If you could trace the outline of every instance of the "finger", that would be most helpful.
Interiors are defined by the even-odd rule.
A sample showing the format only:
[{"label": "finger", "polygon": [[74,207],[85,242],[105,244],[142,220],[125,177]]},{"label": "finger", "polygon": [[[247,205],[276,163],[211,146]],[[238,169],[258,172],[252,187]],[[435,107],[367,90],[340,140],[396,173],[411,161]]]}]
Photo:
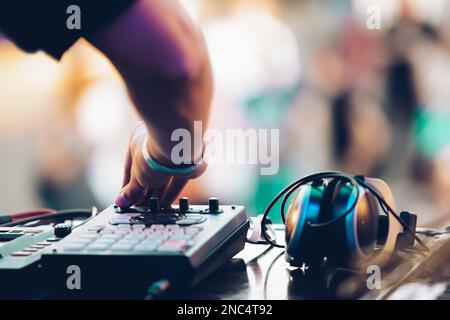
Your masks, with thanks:
[{"label": "finger", "polygon": [[171,180],[172,179],[168,179],[166,183],[164,183],[162,187],[148,189],[144,197],[139,203],[138,205],[148,207],[150,203],[150,199],[151,197],[155,197],[161,199],[162,196],[164,192],[168,186]]},{"label": "finger", "polygon": [[120,207],[128,207],[134,204],[139,202],[145,196],[146,188],[140,185],[137,180],[133,175],[129,182],[121,191],[117,196],[114,203]]},{"label": "finger", "polygon": [[149,200],[153,193],[153,189],[145,189],[144,194],[144,195],[141,200],[136,203],[135,205],[137,206],[144,207],[148,206]]},{"label": "finger", "polygon": [[167,181],[162,187],[155,189],[153,196],[158,198],[161,199],[173,180],[173,177],[170,177]]},{"label": "finger", "polygon": [[162,196],[161,200],[161,204],[164,206],[170,206],[173,202],[178,196],[186,185],[189,180],[190,179],[180,178],[173,178],[170,183],[165,190]]},{"label": "finger", "polygon": [[131,172],[132,160],[131,153],[129,147],[128,147],[125,159],[124,168],[124,172],[122,184],[122,188],[126,186],[130,181]]}]

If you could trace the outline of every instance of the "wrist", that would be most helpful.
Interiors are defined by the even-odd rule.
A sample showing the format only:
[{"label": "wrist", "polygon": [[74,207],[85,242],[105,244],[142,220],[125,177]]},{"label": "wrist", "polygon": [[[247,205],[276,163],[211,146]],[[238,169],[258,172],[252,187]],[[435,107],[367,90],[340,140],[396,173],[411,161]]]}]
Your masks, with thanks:
[{"label": "wrist", "polygon": [[197,171],[201,166],[201,161],[197,161],[191,164],[186,164],[176,165],[172,160],[165,157],[160,157],[158,158],[151,153],[154,148],[149,143],[148,137],[146,137],[142,149],[142,154],[145,161],[149,167],[156,171],[164,172],[164,173],[172,175],[188,175],[193,173]]},{"label": "wrist", "polygon": [[165,152],[154,143],[149,142],[152,140],[146,138],[144,142],[144,147],[148,152],[151,158],[158,163],[164,166],[172,167],[176,167],[176,166],[173,162],[169,153]]}]

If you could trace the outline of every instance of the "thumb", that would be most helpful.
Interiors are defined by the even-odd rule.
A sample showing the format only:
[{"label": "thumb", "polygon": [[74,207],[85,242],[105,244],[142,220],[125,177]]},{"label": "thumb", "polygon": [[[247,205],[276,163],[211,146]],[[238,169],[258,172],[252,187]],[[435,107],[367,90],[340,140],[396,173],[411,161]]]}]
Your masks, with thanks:
[{"label": "thumb", "polygon": [[115,204],[121,207],[128,207],[140,201],[144,197],[146,193],[146,189],[140,185],[135,177],[132,177],[127,185],[125,185],[115,199]]}]

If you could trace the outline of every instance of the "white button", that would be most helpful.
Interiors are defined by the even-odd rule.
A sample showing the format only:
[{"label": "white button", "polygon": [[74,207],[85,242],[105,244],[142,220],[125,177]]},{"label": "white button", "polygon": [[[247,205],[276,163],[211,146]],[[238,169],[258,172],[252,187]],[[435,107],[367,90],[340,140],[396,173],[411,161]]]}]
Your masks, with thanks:
[{"label": "white button", "polygon": [[134,251],[141,252],[154,252],[156,249],[157,245],[151,245],[140,243],[142,244],[137,245],[134,249]]},{"label": "white button", "polygon": [[183,247],[173,246],[163,246],[165,245],[161,246],[156,250],[163,252],[179,252],[183,251]]},{"label": "white button", "polygon": [[76,238],[72,240],[72,243],[86,245],[91,242],[92,242],[93,239],[85,238]]},{"label": "white button", "polygon": [[112,251],[127,251],[132,250],[133,246],[134,245],[128,244],[120,244],[118,243],[114,245],[109,249]]},{"label": "white button", "polygon": [[96,243],[89,245],[87,248],[88,251],[103,251],[107,249],[108,249],[109,245],[105,244],[97,244]]},{"label": "white button", "polygon": [[191,240],[192,236],[190,235],[185,235],[182,234],[178,235],[173,235],[169,238],[172,240],[184,240],[186,241]]},{"label": "white button", "polygon": [[123,236],[116,234],[104,234],[106,235],[102,235],[100,239],[111,239],[116,240],[121,238]]},{"label": "white button", "polygon": [[108,245],[108,246],[112,244],[117,241],[114,239],[102,239],[100,238],[96,240],[93,243],[93,244],[97,244]]},{"label": "white button", "polygon": [[98,238],[99,235],[97,233],[93,234],[91,234],[85,233],[78,236],[81,238],[93,239]]},{"label": "white button", "polygon": [[85,247],[85,245],[81,244],[71,244],[64,247],[65,252],[66,251],[82,251]]}]

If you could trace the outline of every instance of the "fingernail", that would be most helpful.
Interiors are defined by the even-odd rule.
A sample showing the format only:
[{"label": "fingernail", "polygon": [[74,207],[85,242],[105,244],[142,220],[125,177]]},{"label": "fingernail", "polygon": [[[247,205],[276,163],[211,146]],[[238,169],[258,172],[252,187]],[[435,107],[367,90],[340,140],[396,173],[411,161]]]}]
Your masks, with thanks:
[{"label": "fingernail", "polygon": [[116,197],[114,202],[115,202],[116,205],[120,207],[129,207],[130,203],[129,202],[126,198],[122,193],[119,193]]}]

